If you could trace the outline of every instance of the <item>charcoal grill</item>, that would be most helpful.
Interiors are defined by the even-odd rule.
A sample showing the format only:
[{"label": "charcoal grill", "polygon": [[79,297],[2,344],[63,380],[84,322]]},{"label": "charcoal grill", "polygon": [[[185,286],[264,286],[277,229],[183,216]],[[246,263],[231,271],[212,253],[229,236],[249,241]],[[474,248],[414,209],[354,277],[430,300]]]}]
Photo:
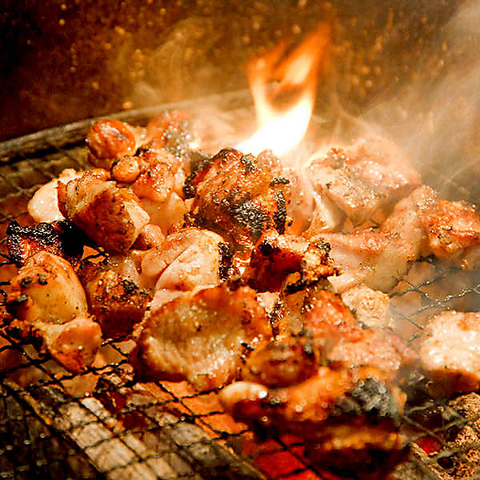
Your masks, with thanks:
[{"label": "charcoal grill", "polygon": [[[260,440],[244,425],[235,421],[222,411],[215,391],[197,393],[185,383],[158,382],[141,384],[133,382],[132,370],[128,362],[131,343],[109,340],[102,345],[106,364],[91,367],[83,375],[73,375],[61,369],[48,357],[39,355],[31,345],[2,332],[0,336],[0,354],[8,368],[0,376],[0,478],[16,479],[41,478],[171,479],[234,478],[317,479],[330,480],[336,478],[303,458],[304,446],[298,438],[283,436]],[[480,479],[480,396],[474,393],[446,401],[434,401],[425,395],[425,378],[415,372],[404,387],[410,394],[403,421],[405,432],[411,440],[411,455],[393,474],[394,479]],[[28,222],[26,204],[38,187],[56,176],[66,167],[87,168],[85,135],[95,118],[40,132],[0,144],[0,246],[3,260],[0,267],[0,279],[4,288],[14,270],[5,253],[5,232],[8,222],[14,219],[23,224]],[[467,275],[438,265],[429,258],[420,263],[433,272],[427,280],[405,279],[392,295],[395,316],[405,325],[406,339],[415,343],[425,317],[441,309],[467,307],[471,310],[480,310],[480,278],[477,272]],[[194,115],[214,105],[220,114],[202,115],[197,125],[203,142],[215,148],[232,144],[235,137],[235,125],[253,120],[253,110],[247,92],[234,92],[204,99],[124,112],[113,117],[141,125],[151,117],[167,109],[185,109]],[[427,183],[437,187],[446,183],[440,171],[423,172]],[[458,197],[469,198],[472,191],[453,183],[450,190]],[[96,382],[96,386],[88,396],[80,392],[82,386]],[[316,128],[327,130],[332,126],[316,118]],[[22,387],[23,379],[34,376],[38,381]],[[458,275],[461,281],[451,283]]]}]

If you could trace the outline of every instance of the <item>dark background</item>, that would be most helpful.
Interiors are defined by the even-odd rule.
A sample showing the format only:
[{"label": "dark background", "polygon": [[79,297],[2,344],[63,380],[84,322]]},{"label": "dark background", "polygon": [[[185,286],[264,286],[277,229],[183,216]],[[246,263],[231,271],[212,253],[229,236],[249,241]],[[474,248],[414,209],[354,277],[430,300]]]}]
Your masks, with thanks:
[{"label": "dark background", "polygon": [[50,0],[43,2],[36,0],[3,0],[0,16],[0,140],[89,117],[153,104],[185,99],[247,87],[244,71],[247,60],[267,50],[284,38],[289,38],[294,45],[322,21],[331,22],[333,34],[329,67],[321,74],[317,110],[327,109],[333,104],[338,104],[355,115],[413,85],[432,85],[449,65],[452,50],[443,38],[443,27],[455,13],[459,2],[453,0],[407,1],[341,0],[333,2],[298,0],[229,1],[213,0],[124,0]]}]

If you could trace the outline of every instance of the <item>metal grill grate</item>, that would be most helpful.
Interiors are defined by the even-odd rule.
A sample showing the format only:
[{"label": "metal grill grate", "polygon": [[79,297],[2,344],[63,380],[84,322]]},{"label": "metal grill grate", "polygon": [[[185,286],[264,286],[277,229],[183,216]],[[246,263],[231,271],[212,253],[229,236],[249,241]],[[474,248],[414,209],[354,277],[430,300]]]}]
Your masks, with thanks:
[{"label": "metal grill grate", "polygon": [[[106,341],[102,348],[104,362],[89,368],[84,375],[69,374],[47,357],[39,355],[33,346],[1,332],[0,337],[0,358],[4,371],[0,377],[0,478],[22,479],[40,475],[44,478],[172,479],[185,478],[219,478],[332,479],[337,478],[310,464],[303,456],[305,447],[298,438],[285,435],[260,442],[244,424],[236,422],[222,411],[215,391],[198,393],[184,382],[135,383],[127,358],[132,342]],[[441,479],[480,478],[480,396],[474,393],[443,402],[431,400],[425,394],[425,379],[418,373],[413,373],[404,386],[411,399],[404,414],[404,430],[412,440],[412,452],[408,461],[398,467],[393,476],[400,479],[436,478]],[[37,187],[57,176],[65,168],[86,168],[86,154],[83,139],[94,119],[39,133],[0,145],[0,251],[5,255],[5,230],[9,221],[15,219],[24,225],[29,221],[26,206]],[[406,340],[414,344],[427,318],[433,313],[449,308],[464,310],[480,310],[480,274],[451,270],[426,258],[414,266],[392,295],[393,309]],[[204,105],[216,104],[237,125],[239,117],[247,117],[252,113],[246,95],[242,92],[204,100]],[[202,108],[202,102],[197,101],[124,113],[116,117],[139,124],[167,108],[183,108],[194,113]],[[5,256],[0,269],[0,282],[7,282],[15,270]],[[212,143],[219,138],[208,138],[209,120],[203,115],[199,133]],[[432,171],[430,183],[443,182],[441,176]],[[230,131],[227,127],[221,140],[228,144]],[[468,190],[456,189],[457,195],[466,197]]]}]

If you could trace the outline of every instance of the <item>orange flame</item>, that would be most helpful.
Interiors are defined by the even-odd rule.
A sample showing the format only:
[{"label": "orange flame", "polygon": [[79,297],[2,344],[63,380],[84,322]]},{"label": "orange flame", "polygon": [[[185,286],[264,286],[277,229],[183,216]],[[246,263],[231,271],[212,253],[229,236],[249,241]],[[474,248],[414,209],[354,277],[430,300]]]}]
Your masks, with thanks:
[{"label": "orange flame", "polygon": [[[259,127],[254,135],[236,147],[243,152],[257,154],[266,149],[272,150],[276,155],[281,156],[292,150],[302,139],[308,127],[313,110],[318,79],[317,71],[330,39],[330,28],[328,24],[322,24],[312,33],[294,50],[281,62],[281,58],[285,53],[287,46],[286,42],[281,43],[269,53],[251,62],[247,68],[247,74],[255,108],[257,120]],[[286,109],[281,110],[275,106],[279,99],[289,95],[295,97],[295,102]],[[270,82],[277,81],[272,90]]]}]

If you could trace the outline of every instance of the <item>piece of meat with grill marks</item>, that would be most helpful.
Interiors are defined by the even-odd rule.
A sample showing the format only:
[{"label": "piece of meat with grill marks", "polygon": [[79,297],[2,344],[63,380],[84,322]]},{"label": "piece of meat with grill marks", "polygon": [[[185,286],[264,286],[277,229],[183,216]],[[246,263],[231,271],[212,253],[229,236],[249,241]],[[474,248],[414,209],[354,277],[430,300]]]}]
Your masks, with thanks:
[{"label": "piece of meat with grill marks", "polygon": [[87,302],[83,288],[71,265],[64,259],[45,251],[41,251],[26,260],[25,264],[11,281],[11,291],[7,298],[8,309],[16,319],[9,325],[9,329],[24,338],[36,338],[50,354],[66,368],[74,372],[81,372],[93,361],[101,343],[101,327],[87,315]]},{"label": "piece of meat with grill marks", "polygon": [[396,232],[386,232],[379,229],[371,228],[354,231],[349,234],[335,233],[322,234],[313,238],[330,244],[330,257],[333,265],[339,269],[339,275],[329,278],[336,291],[340,293],[356,285],[364,284],[370,288],[387,292],[396,285],[396,284],[408,270],[409,263],[417,259],[415,250],[410,242],[402,235]]},{"label": "piece of meat with grill marks", "polygon": [[81,178],[71,181],[65,185],[60,184],[58,189],[60,209],[65,216],[84,231],[86,235],[108,251],[114,253],[124,253],[133,245],[143,227],[149,223],[149,216],[142,208],[136,195],[128,188],[118,188],[114,182],[108,180],[108,172],[102,170],[86,171]]},{"label": "piece of meat with grill marks", "polygon": [[198,226],[216,231],[229,240],[247,248],[252,246],[268,231],[273,229],[284,234],[287,220],[286,209],[289,199],[288,187],[274,180],[281,176],[281,166],[279,160],[268,152],[263,152],[257,157],[245,155],[235,149],[224,149],[212,158],[202,163],[186,181],[184,190],[187,198],[194,197],[190,216]]},{"label": "piece of meat with grill marks", "polygon": [[[279,235],[275,230],[265,234],[264,238],[253,249],[243,277],[251,287],[259,291],[278,291],[286,281],[290,283],[290,288],[303,288],[307,285],[317,282],[320,278],[335,275],[336,271],[329,261],[328,256],[329,248],[327,244],[309,242],[299,237],[288,235]],[[293,273],[297,274],[289,277]]]},{"label": "piece of meat with grill marks", "polygon": [[369,328],[375,328],[384,329],[393,327],[393,318],[390,309],[390,299],[388,295],[378,290],[374,290],[364,285],[358,285],[344,292],[341,296],[342,300],[353,313],[360,324]]},{"label": "piece of meat with grill marks", "polygon": [[29,258],[41,251],[46,251],[66,259],[74,266],[78,264],[83,253],[84,247],[88,240],[81,230],[72,223],[67,221],[57,221],[50,223],[40,223],[23,227],[15,221],[11,221],[7,228],[7,247],[9,256],[15,263],[19,267],[23,266]]},{"label": "piece of meat with grill marks", "polygon": [[119,274],[110,269],[107,263],[100,263],[84,262],[78,272],[79,278],[85,290],[89,311],[100,325],[105,336],[109,338],[125,338],[132,333],[134,328],[143,318],[147,305],[151,298],[147,291],[141,289],[131,280],[127,277]]},{"label": "piece of meat with grill marks", "polygon": [[[322,462],[322,469],[330,467],[338,468],[344,472],[364,468],[373,476],[372,465],[364,463],[374,452],[386,459],[394,455],[400,457],[407,440],[398,432],[398,421],[405,397],[383,377],[381,372],[369,367],[335,370],[325,367],[320,367],[315,375],[298,384],[284,388],[269,388],[261,384],[243,381],[234,383],[226,387],[220,394],[220,399],[227,412],[232,414],[236,419],[285,433],[294,433],[303,438],[309,455],[314,462]],[[348,455],[349,463],[342,465],[338,459]]]},{"label": "piece of meat with grill marks", "polygon": [[142,275],[149,278],[155,282],[155,291],[189,291],[196,288],[216,285],[229,276],[231,265],[231,249],[221,236],[216,233],[191,227],[187,227],[170,234],[159,248],[150,250],[145,256],[141,264]]},{"label": "piece of meat with grill marks", "polygon": [[146,133],[145,129],[134,127],[124,122],[114,119],[104,119],[96,122],[90,129],[86,138],[86,142],[90,152],[89,160],[94,166],[109,169],[115,160],[125,155],[133,155],[137,149],[146,139]]},{"label": "piece of meat with grill marks", "polygon": [[187,380],[200,390],[221,387],[237,377],[242,364],[242,358],[259,344],[270,339],[270,326],[265,312],[256,299],[256,292],[245,286],[233,291],[223,285],[185,293],[152,312],[145,319],[137,344],[138,348],[132,360],[139,365],[137,370],[140,374],[149,378],[172,380]]},{"label": "piece of meat with grill marks", "polygon": [[58,203],[57,187],[60,182],[64,184],[68,183],[69,181],[79,177],[84,173],[77,172],[73,169],[66,169],[61,172],[59,177],[54,179],[42,186],[37,190],[28,204],[28,212],[34,220],[36,222],[50,222],[64,220],[64,216],[60,211]]},{"label": "piece of meat with grill marks", "polygon": [[441,313],[430,319],[426,327],[422,333],[420,351],[421,364],[424,371],[433,382],[430,389],[432,394],[443,397],[452,393],[476,391],[480,385],[480,312],[460,312],[452,310]]},{"label": "piece of meat with grill marks", "polygon": [[420,176],[409,164],[405,156],[394,143],[379,137],[358,140],[352,146],[345,148],[331,148],[324,157],[315,157],[310,163],[309,169],[313,177],[317,189],[329,197],[347,216],[356,226],[372,218],[379,209],[387,208],[406,195],[416,187],[420,185]]}]

